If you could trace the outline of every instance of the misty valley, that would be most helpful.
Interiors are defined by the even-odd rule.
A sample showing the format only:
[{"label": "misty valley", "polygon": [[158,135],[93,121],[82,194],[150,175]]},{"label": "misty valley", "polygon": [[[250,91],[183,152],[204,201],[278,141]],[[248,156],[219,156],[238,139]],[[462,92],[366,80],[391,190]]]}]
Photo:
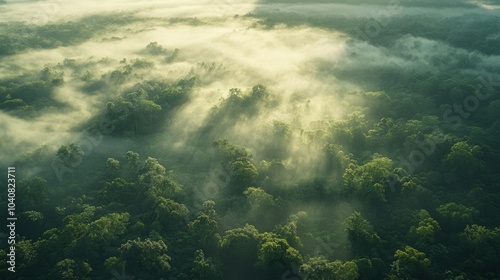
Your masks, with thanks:
[{"label": "misty valley", "polygon": [[126,1],[0,0],[0,160],[5,188],[0,192],[0,207],[4,223],[0,231],[0,279],[44,279],[289,280],[422,279],[451,280],[500,279],[500,0],[313,0],[274,0]]}]

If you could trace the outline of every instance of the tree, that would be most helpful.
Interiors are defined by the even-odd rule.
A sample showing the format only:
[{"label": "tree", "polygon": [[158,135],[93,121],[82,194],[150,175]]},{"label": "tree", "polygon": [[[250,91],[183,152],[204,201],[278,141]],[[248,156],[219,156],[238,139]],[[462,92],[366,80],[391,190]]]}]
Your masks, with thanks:
[{"label": "tree", "polygon": [[211,257],[206,258],[202,250],[196,250],[195,255],[193,263],[193,267],[191,271],[191,276],[193,280],[218,280],[223,278],[222,269],[221,265],[215,261]]},{"label": "tree", "polygon": [[265,154],[267,158],[275,160],[284,160],[287,158],[290,146],[289,143],[291,139],[292,133],[289,125],[281,121],[274,120],[271,127],[268,129],[267,134],[263,139],[268,139],[265,143],[264,149],[263,153]]},{"label": "tree", "polygon": [[158,196],[173,198],[177,195],[182,191],[181,187],[171,178],[172,171],[167,174],[165,167],[160,164],[156,158],[148,157],[140,169],[138,173],[138,182],[141,188],[145,192],[143,194],[146,198],[146,200],[150,200],[154,201]]},{"label": "tree", "polygon": [[434,207],[436,202],[436,194],[427,189],[422,186],[422,183],[419,177],[411,175],[405,175],[406,172],[402,172],[403,174],[399,180],[398,177],[394,177],[398,185],[401,189],[401,199],[405,201],[404,203],[408,205],[408,206],[421,207],[425,206]]},{"label": "tree", "polygon": [[343,178],[344,185],[347,190],[355,194],[361,198],[369,202],[386,202],[385,193],[385,187],[388,183],[392,174],[393,166],[393,161],[386,157],[375,155],[372,160],[369,161],[363,165],[359,166],[352,164],[345,170]]},{"label": "tree", "polygon": [[88,236],[92,239],[98,241],[103,241],[109,244],[109,241],[116,240],[118,236],[124,233],[127,227],[129,221],[130,215],[129,213],[111,213],[96,220],[92,222],[88,225]]},{"label": "tree", "polygon": [[20,231],[25,232],[24,236],[27,238],[37,238],[43,230],[44,217],[43,213],[36,211],[30,210],[21,213],[20,218],[17,224]]},{"label": "tree", "polygon": [[464,263],[469,270],[476,271],[489,272],[498,274],[498,264],[500,260],[500,226],[493,229],[489,229],[484,226],[474,224],[472,225],[467,225],[464,231],[461,235],[465,245],[465,253],[468,257]]},{"label": "tree", "polygon": [[435,242],[435,237],[440,230],[441,229],[439,223],[431,217],[429,213],[425,210],[421,209],[417,216],[419,220],[417,227],[413,226],[410,229],[410,238],[415,240],[416,244],[418,248],[427,248]]},{"label": "tree", "polygon": [[93,220],[99,210],[102,210],[102,207],[89,206],[87,205],[81,213],[67,215],[63,220],[65,225],[62,230],[62,234],[67,236],[71,240],[79,239],[78,238],[86,233],[89,225]]},{"label": "tree", "polygon": [[120,176],[120,162],[117,160],[113,158],[108,158],[106,162],[106,166],[108,178],[113,179]]},{"label": "tree", "polygon": [[166,254],[168,253],[167,246],[162,240],[154,241],[148,238],[144,239],[139,238],[127,241],[124,245],[123,243],[118,250],[122,259],[125,260],[127,269],[133,274],[138,275],[148,275],[158,279],[162,277],[165,277],[171,268],[170,264],[171,258]]},{"label": "tree", "polygon": [[35,243],[30,240],[22,240],[20,241],[16,241],[16,267],[18,271],[25,271],[29,274],[31,271],[28,270],[36,270],[36,266],[38,258],[37,253],[37,247]]},{"label": "tree", "polygon": [[371,279],[369,280],[383,279],[385,273],[386,267],[386,266],[383,260],[379,258],[374,258],[370,259],[366,258],[360,258],[362,259],[357,259],[354,261],[358,267],[359,279]]},{"label": "tree", "polygon": [[196,219],[188,224],[191,233],[192,239],[197,243],[199,247],[211,254],[215,254],[218,250],[220,245],[221,239],[220,235],[217,233],[218,229],[218,224],[214,217],[212,217],[204,213],[200,213]]},{"label": "tree", "polygon": [[48,186],[47,181],[39,177],[33,177],[31,178],[25,178],[19,181],[17,185],[16,192],[19,199],[23,203],[19,203],[19,211],[33,210],[40,211],[44,209],[47,204],[49,200],[48,191]]},{"label": "tree", "polygon": [[436,211],[442,220],[442,224],[448,229],[454,231],[458,230],[462,230],[467,224],[472,224],[475,219],[479,213],[474,207],[468,207],[464,205],[453,202],[448,202],[450,203],[443,204],[438,207]]},{"label": "tree", "polygon": [[139,171],[139,182],[150,186],[151,187],[157,187],[164,178],[166,174],[166,169],[159,163],[157,159],[148,157],[145,161],[142,167]]},{"label": "tree", "polygon": [[367,129],[367,123],[365,115],[359,111],[354,111],[347,116],[347,118],[339,121],[335,121],[330,124],[330,127],[333,143],[341,145],[351,151],[359,150],[363,149],[365,145],[366,139],[365,133]]},{"label": "tree", "polygon": [[131,208],[138,203],[137,198],[140,194],[140,190],[138,185],[133,183],[129,182],[122,178],[117,178],[112,181],[104,183],[104,188],[101,193],[103,197],[105,202],[112,203],[121,203]]},{"label": "tree", "polygon": [[82,75],[80,79],[84,82],[91,82],[94,78],[94,73],[89,70],[86,70],[84,74]]},{"label": "tree", "polygon": [[161,55],[165,55],[169,52],[166,49],[155,41],[156,42],[151,42],[146,46],[145,51],[147,54],[152,55],[156,55],[154,56]]},{"label": "tree", "polygon": [[257,262],[259,246],[259,233],[255,227],[247,224],[242,228],[237,228],[226,231],[223,237],[221,245],[221,259],[224,265],[224,275],[230,279],[254,279],[255,273],[253,265]]},{"label": "tree", "polygon": [[77,166],[81,163],[84,153],[80,148],[80,147],[73,143],[70,144],[61,146],[58,150],[56,154],[60,162],[66,166],[67,167],[75,168]]},{"label": "tree", "polygon": [[466,142],[462,141],[454,144],[443,162],[443,166],[448,174],[448,180],[461,186],[472,183],[475,178],[478,171],[483,170],[485,163],[478,159],[480,152],[480,146],[471,146]]},{"label": "tree", "polygon": [[215,209],[215,202],[212,200],[207,200],[202,204],[203,208],[202,208],[201,212],[206,215],[211,219],[217,220],[217,213]]},{"label": "tree", "polygon": [[212,144],[216,149],[216,151],[219,157],[225,162],[231,162],[236,160],[239,158],[252,158],[252,156],[251,152],[247,149],[238,146],[230,142],[229,140],[225,139],[216,139]]},{"label": "tree", "polygon": [[298,234],[298,224],[300,220],[304,220],[307,216],[306,212],[301,211],[296,214],[290,215],[286,224],[284,225],[277,224],[273,232],[279,236],[285,239],[291,247],[297,248],[301,248],[303,245]]},{"label": "tree", "polygon": [[426,258],[425,254],[410,246],[405,246],[404,251],[400,250],[397,250],[394,256],[395,260],[391,266],[391,271],[389,275],[389,279],[413,280],[414,279],[429,279],[429,268],[431,264],[430,260]]},{"label": "tree", "polygon": [[14,99],[10,99],[0,104],[0,109],[3,110],[9,111],[18,109],[25,110],[29,109],[31,107],[22,99],[16,98]]},{"label": "tree", "polygon": [[[347,221],[344,222],[348,237],[354,250],[355,254],[359,256],[376,254],[376,250],[381,241],[380,237],[374,232],[373,227],[360,213],[356,211],[345,220]],[[367,248],[371,248],[371,253],[366,250]]]},{"label": "tree", "polygon": [[53,277],[57,279],[68,280],[77,280],[90,279],[86,277],[92,270],[92,269],[88,263],[79,261],[78,262],[72,259],[67,258],[57,263],[53,271]]},{"label": "tree", "polygon": [[336,279],[355,280],[359,277],[357,264],[353,261],[342,262],[339,260],[337,260],[333,262],[334,272],[335,270]]},{"label": "tree", "polygon": [[107,272],[118,271],[125,267],[125,262],[119,258],[117,257],[108,257],[104,262],[104,267]]},{"label": "tree", "polygon": [[230,183],[233,187],[234,191],[241,194],[242,190],[256,183],[255,182],[258,177],[258,172],[254,164],[247,158],[239,158],[235,161],[230,163],[231,175],[231,179]]},{"label": "tree", "polygon": [[259,164],[258,168],[259,174],[259,181],[262,180],[264,184],[274,186],[279,186],[288,181],[289,176],[290,178],[290,171],[287,165],[284,161],[279,161],[273,160],[269,162],[263,159]]},{"label": "tree", "polygon": [[390,95],[384,92],[365,92],[363,100],[369,107],[372,114],[376,117],[391,115],[393,114],[391,105],[392,101]]},{"label": "tree", "polygon": [[218,139],[213,142],[213,146],[215,147],[222,162],[222,165],[229,166],[230,172],[230,181],[229,185],[231,194],[240,194],[247,188],[253,185],[258,177],[258,172],[253,162],[252,155],[249,150],[237,146],[231,143],[226,139]]},{"label": "tree", "polygon": [[52,85],[60,85],[64,83],[64,72],[58,72],[46,65],[42,71],[40,73],[40,79],[51,84]]},{"label": "tree", "polygon": [[129,177],[135,180],[141,166],[139,160],[139,154],[135,152],[131,151],[128,151],[125,156],[125,158],[127,161],[127,167],[126,174],[130,174]]},{"label": "tree", "polygon": [[262,274],[264,279],[278,279],[287,270],[291,270],[293,265],[302,263],[302,257],[296,249],[290,246],[286,240],[277,236],[276,234],[266,232],[266,233],[261,234],[261,241],[259,246],[258,257],[256,266],[263,270]]},{"label": "tree", "polygon": [[335,272],[333,267],[330,262],[321,256],[322,257],[314,257],[310,259],[300,267],[300,274],[303,279],[309,279],[326,280],[335,279]]},{"label": "tree", "polygon": [[[86,205],[81,213],[67,215],[63,220],[64,226],[60,231],[50,232],[52,240],[44,245],[54,245],[61,248],[60,251],[66,256],[76,259],[83,256],[87,260],[93,261],[99,258],[100,245],[111,240],[109,234],[113,234],[113,225],[120,224],[120,220],[115,222],[105,218],[99,221],[98,216],[103,207],[98,207]],[[99,240],[101,232],[96,231],[103,230],[106,238]],[[97,218],[98,222],[93,224]]]},{"label": "tree", "polygon": [[[136,110],[136,134],[151,133],[154,131],[155,121],[159,116],[160,112],[162,111],[162,107],[151,100],[147,100],[143,99],[138,103]],[[147,125],[148,129],[143,129],[146,127]]]},{"label": "tree", "polygon": [[188,208],[183,204],[178,203],[171,199],[159,196],[148,198],[155,202],[152,208],[153,222],[153,226],[155,226],[158,231],[173,232],[185,225],[185,218],[189,213]]},{"label": "tree", "polygon": [[330,173],[332,177],[336,179],[341,177],[347,167],[352,161],[352,154],[347,154],[343,151],[343,147],[341,145],[333,144],[327,144],[323,149],[325,153],[326,160],[325,165],[325,170]]},{"label": "tree", "polygon": [[352,261],[344,262],[337,260],[333,262],[328,261],[323,257],[315,257],[310,259],[300,267],[300,274],[303,279],[332,280],[340,279],[345,280],[356,280],[359,276],[358,271],[358,267],[356,263]]},{"label": "tree", "polygon": [[265,215],[268,213],[278,213],[277,205],[272,195],[268,194],[264,190],[260,188],[250,187],[242,193],[246,196],[249,205],[250,203],[249,219],[252,223],[260,226],[264,229],[270,229],[275,224],[275,220],[278,215]]}]

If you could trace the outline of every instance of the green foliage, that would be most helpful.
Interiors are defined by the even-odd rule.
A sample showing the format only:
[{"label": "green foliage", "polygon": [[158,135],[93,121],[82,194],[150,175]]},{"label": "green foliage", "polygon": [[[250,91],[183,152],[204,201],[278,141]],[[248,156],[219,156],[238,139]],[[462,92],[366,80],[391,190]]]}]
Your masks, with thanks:
[{"label": "green foliage", "polygon": [[260,188],[250,187],[243,193],[247,198],[247,199],[250,204],[250,206],[258,212],[261,211],[265,212],[267,210],[272,210],[275,204],[273,197]]},{"label": "green foliage", "polygon": [[120,162],[117,160],[113,158],[108,158],[106,162],[106,166],[108,175],[110,179],[118,177],[120,174]]},{"label": "green foliage", "polygon": [[166,55],[168,52],[165,48],[158,44],[158,42],[152,42],[148,44],[145,49],[145,52],[150,55]]},{"label": "green foliage", "polygon": [[[111,132],[116,135],[123,135],[134,136],[150,134],[158,131],[159,127],[164,124],[165,118],[169,116],[176,107],[188,101],[188,95],[192,90],[196,82],[196,77],[184,78],[173,83],[162,81],[147,81],[137,84],[120,96],[111,102],[107,102],[107,111],[106,116],[112,121],[112,125],[117,128]],[[133,69],[131,65],[126,65],[123,71],[116,70],[110,74],[110,80],[116,84],[124,84]]]},{"label": "green foliage", "polygon": [[298,234],[298,230],[297,225],[300,219],[303,219],[308,215],[304,212],[300,212],[289,216],[288,221],[285,225],[277,225],[274,231],[277,235],[283,238],[293,247],[298,249],[303,247],[303,245]]},{"label": "green foliage", "polygon": [[217,231],[219,227],[216,218],[216,213],[211,214],[206,212],[204,213],[200,213],[196,219],[192,221],[188,224],[193,240],[195,240],[199,247],[205,250],[210,253],[217,252],[220,246],[221,238]]},{"label": "green foliage", "polygon": [[[67,22],[63,18],[38,25],[16,22],[0,22],[0,54],[5,72],[0,79],[0,99],[3,163],[16,167],[16,274],[6,271],[9,248],[0,249],[0,279],[111,279],[121,272],[140,279],[200,279],[243,280],[266,279],[500,279],[500,194],[500,128],[497,80],[500,69],[492,57],[499,54],[498,15],[463,1],[402,0],[403,13],[380,18],[378,14],[348,14],[387,5],[384,1],[340,0],[304,4],[297,0],[271,0],[260,3],[246,16],[193,18],[151,18],[144,13],[99,14]],[[201,52],[179,38],[163,46],[156,42],[142,42],[131,57],[121,58],[122,48],[103,58],[82,58],[93,45],[114,47],[151,34],[150,22],[181,30],[195,26],[201,30],[221,30],[217,24],[239,27],[216,38],[217,52]],[[259,70],[253,55],[277,46],[267,35],[275,34],[282,44],[287,31],[297,31],[304,42],[295,40],[285,48],[298,54],[290,61],[304,79],[295,82],[296,76],[282,77],[274,71],[277,57],[271,51],[269,66]],[[60,142],[60,130],[78,136],[76,143],[32,149],[29,142],[48,141]],[[247,35],[265,34],[258,49],[239,44],[242,31]],[[223,46],[234,43],[249,56],[235,61]],[[443,8],[444,16],[415,12],[409,7]],[[344,40],[334,57],[326,57],[324,51],[334,47],[329,40]],[[9,209],[12,198],[0,192],[0,209]],[[62,53],[78,55],[50,64],[43,63]],[[376,36],[367,35],[367,25],[382,25]],[[54,178],[53,168],[69,171],[65,178]],[[62,116],[79,112],[83,115],[67,123]],[[187,46],[182,52],[171,45]],[[15,154],[21,146],[27,152]],[[301,48],[312,42],[314,48]],[[223,57],[212,57],[219,51]],[[84,140],[94,145],[85,147]]]},{"label": "green foliage", "polygon": [[87,276],[92,270],[92,269],[88,263],[84,262],[78,262],[72,259],[64,259],[57,263],[53,271],[53,277],[64,280],[68,280],[89,279]]},{"label": "green foliage", "polygon": [[443,164],[451,178],[450,179],[452,182],[462,186],[466,183],[471,183],[475,178],[475,174],[480,170],[484,168],[484,164],[478,157],[480,154],[480,147],[476,145],[477,146],[471,146],[466,142],[462,141],[456,143],[452,146],[450,151],[444,160]]},{"label": "green foliage", "polygon": [[0,109],[8,111],[18,109],[22,110],[26,110],[30,108],[29,107],[25,102],[23,99],[15,98],[17,99],[10,99],[0,104]]},{"label": "green foliage", "polygon": [[[377,255],[376,251],[377,247],[381,242],[380,237],[375,233],[372,225],[358,212],[354,212],[353,214],[348,217],[344,223],[349,239],[356,255]],[[366,250],[366,248],[371,248],[371,252]]]},{"label": "green foliage", "polygon": [[302,257],[296,249],[290,246],[286,240],[271,233],[263,233],[260,238],[261,240],[259,247],[258,256],[256,266],[264,271],[262,274],[264,279],[275,279],[283,274],[286,269],[291,269],[293,264],[297,264],[302,262]]},{"label": "green foliage", "polygon": [[360,111],[354,111],[344,119],[330,123],[330,128],[333,142],[341,145],[345,147],[350,151],[354,151],[358,150],[363,149],[366,143],[366,137],[365,133],[367,129],[367,123],[365,115]]},{"label": "green foliage", "polygon": [[434,244],[436,235],[438,234],[441,229],[440,225],[437,221],[433,219],[427,211],[422,209],[417,215],[418,219],[418,226],[411,226],[409,234],[411,239],[415,240],[416,248],[425,248],[430,244]]},{"label": "green foliage", "polygon": [[431,264],[430,260],[426,258],[425,254],[409,246],[405,246],[404,251],[400,250],[397,250],[394,255],[395,260],[392,264],[389,279],[427,279],[429,276],[429,268]]},{"label": "green foliage", "polygon": [[267,127],[266,135],[262,137],[264,142],[263,152],[262,153],[266,155],[267,158],[274,160],[281,160],[286,159],[290,149],[289,144],[292,139],[292,131],[289,124],[278,120],[273,120],[272,124],[268,129]]},{"label": "green foliage", "polygon": [[[261,85],[255,85],[249,92],[244,92],[238,88],[231,88],[227,97],[220,100],[220,105],[213,107],[207,121],[207,133],[213,133],[212,126],[220,127],[220,130],[225,130],[238,125],[238,121],[242,121],[253,117],[257,117],[261,111],[278,106],[278,103],[274,97],[269,92],[265,86]],[[213,135],[213,138],[218,138],[221,136]]]},{"label": "green foliage", "polygon": [[48,182],[40,177],[34,177],[30,178],[24,178],[18,182],[16,191],[18,199],[24,202],[18,205],[20,206],[19,210],[23,211],[30,210],[43,210],[46,206],[49,200],[49,193]]},{"label": "green foliage", "polygon": [[489,229],[483,226],[474,224],[472,225],[467,225],[462,235],[463,240],[466,247],[466,253],[470,255],[470,258],[467,258],[464,264],[468,270],[475,274],[482,272],[487,272],[494,276],[498,269],[498,262],[500,259],[500,226],[493,229]]},{"label": "green foliage", "polygon": [[449,229],[454,230],[462,230],[467,224],[471,224],[479,214],[477,210],[473,207],[468,207],[464,205],[453,202],[440,205],[436,210],[439,216],[443,219],[444,223]]},{"label": "green foliage", "polygon": [[[96,35],[109,28],[115,28],[118,26],[134,22],[139,19],[131,15],[125,14],[109,14],[105,15],[94,15],[81,18],[78,22],[70,21],[61,24],[57,23],[34,25],[27,22],[25,23],[18,22],[2,23],[1,26],[9,31],[0,35],[0,56],[10,55],[25,51],[29,49],[51,49],[59,47],[79,44],[84,42]],[[43,15],[51,14],[49,7],[49,12],[44,12]]]},{"label": "green foliage", "polygon": [[130,175],[134,176],[135,174],[136,176],[139,171],[140,166],[139,159],[139,154],[132,151],[128,151],[125,156],[126,161],[127,159],[128,167],[127,173],[131,173]]},{"label": "green foliage", "polygon": [[335,144],[327,144],[324,148],[326,159],[325,167],[327,171],[332,172],[332,175],[340,177],[345,171],[345,170],[352,161],[353,154],[346,154],[342,146]]},{"label": "green foliage", "polygon": [[81,163],[84,153],[80,148],[80,147],[73,143],[69,143],[71,144],[61,146],[58,150],[56,154],[57,157],[60,163],[67,167],[75,167],[79,165]]},{"label": "green foliage", "polygon": [[213,146],[216,148],[222,159],[222,160],[227,161],[235,161],[240,158],[252,158],[252,156],[251,152],[247,149],[238,146],[230,142],[226,139],[218,139],[213,142]]},{"label": "green foliage", "polygon": [[125,266],[125,262],[119,258],[117,257],[110,257],[104,261],[104,266],[106,271],[108,272],[115,271],[119,271]]},{"label": "green foliage", "polygon": [[112,181],[105,183],[102,193],[105,202],[117,202],[122,203],[125,205],[130,205],[136,202],[136,198],[140,193],[140,191],[134,183],[127,182],[122,178],[117,178]]},{"label": "green foliage", "polygon": [[104,241],[108,242],[116,238],[120,235],[124,233],[127,227],[130,218],[130,214],[126,213],[118,214],[120,213],[113,213],[102,217],[94,221],[88,225],[88,235],[91,239],[95,239]]},{"label": "green foliage", "polygon": [[366,258],[362,258],[360,259],[356,259],[355,262],[358,268],[359,278],[360,279],[382,279],[385,272],[385,264],[383,260],[379,258],[368,259]]},{"label": "green foliage", "polygon": [[237,275],[251,275],[247,278],[254,274],[253,269],[253,264],[257,263],[258,257],[259,243],[260,243],[258,230],[254,226],[246,224],[243,228],[237,228],[226,231],[222,239],[221,248],[221,260],[226,264],[224,267],[224,273],[225,277],[237,277]]},{"label": "green foliage", "polygon": [[194,266],[191,272],[192,272],[191,276],[193,280],[213,280],[222,279],[223,274],[222,273],[220,264],[215,262],[212,258],[206,258],[202,250],[197,250],[195,253]]},{"label": "green foliage", "polygon": [[213,146],[216,148],[223,165],[228,165],[231,172],[230,175],[231,176],[229,185],[231,194],[241,194],[244,190],[253,185],[254,185],[258,176],[258,172],[253,162],[252,154],[247,149],[239,147],[231,143],[226,139],[218,139],[213,142]]},{"label": "green foliage", "polygon": [[64,71],[57,71],[57,67],[47,65],[39,72],[33,72],[25,76],[8,79],[0,79],[0,110],[8,112],[12,115],[19,117],[24,118],[40,115],[39,111],[46,108],[61,107],[68,105],[59,101],[54,98],[54,90],[64,84]]},{"label": "green foliage", "polygon": [[393,169],[393,162],[390,158],[375,155],[372,160],[369,161],[363,165],[359,166],[352,164],[346,169],[343,178],[345,188],[360,198],[368,202],[374,202],[378,203],[387,201],[385,195],[386,190],[385,186],[389,180]]},{"label": "green foliage", "polygon": [[39,258],[39,256],[37,256],[37,249],[38,249],[34,243],[30,240],[22,240],[18,242],[16,242],[16,259],[19,264],[18,270],[19,269],[20,270],[29,269],[34,267],[34,265]]},{"label": "green foliage", "polygon": [[129,270],[132,275],[145,275],[142,277],[147,277],[150,275],[166,276],[171,268],[170,263],[171,257],[167,255],[167,245],[162,241],[154,241],[147,238],[143,240],[140,238],[128,241],[120,246],[119,250],[121,258],[125,261],[127,269]]},{"label": "green foliage", "polygon": [[332,280],[339,279],[352,280],[356,280],[359,276],[358,271],[358,267],[356,263],[351,261],[345,262],[345,263],[339,260],[333,261],[335,262],[330,262],[322,257],[314,257],[309,260],[300,267],[300,271],[304,278],[305,279]]},{"label": "green foliage", "polygon": [[163,230],[167,232],[169,231],[173,231],[177,228],[184,223],[184,219],[189,213],[189,211],[185,205],[178,203],[171,199],[162,197],[151,198],[154,200],[154,204],[152,207],[153,223],[160,231]]}]

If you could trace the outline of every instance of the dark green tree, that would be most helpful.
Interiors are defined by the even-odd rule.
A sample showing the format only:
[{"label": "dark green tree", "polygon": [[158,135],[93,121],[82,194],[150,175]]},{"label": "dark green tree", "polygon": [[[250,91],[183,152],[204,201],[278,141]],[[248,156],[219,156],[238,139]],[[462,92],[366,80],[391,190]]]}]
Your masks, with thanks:
[{"label": "dark green tree", "polygon": [[195,257],[193,262],[193,266],[190,277],[194,280],[216,280],[223,279],[222,269],[221,264],[217,262],[210,257],[206,258],[202,250],[197,250],[195,253]]},{"label": "dark green tree", "polygon": [[171,268],[170,264],[171,258],[168,254],[167,245],[162,241],[154,241],[148,238],[144,239],[138,238],[137,239],[128,241],[120,246],[119,251],[121,257],[126,263],[127,270],[133,275],[140,275],[147,279],[158,279],[167,276]]},{"label": "dark green tree", "polygon": [[260,243],[258,230],[255,227],[247,224],[242,228],[237,228],[226,231],[223,237],[221,245],[221,257],[224,267],[224,274],[227,279],[234,279],[238,278],[245,279],[253,279],[258,276],[255,274],[254,265],[258,259],[259,243]]},{"label": "dark green tree", "polygon": [[82,158],[84,154],[84,153],[76,144],[72,143],[69,143],[71,144],[61,146],[58,150],[56,154],[59,161],[67,167],[69,167],[73,168],[77,166],[82,162]]},{"label": "dark green tree", "polygon": [[429,268],[431,263],[424,253],[419,251],[413,247],[407,246],[402,250],[397,250],[394,256],[395,260],[391,266],[391,271],[389,275],[389,279],[400,279],[404,280],[423,279],[430,279]]},{"label": "dark green tree", "polygon": [[303,279],[333,280],[339,279],[352,280],[356,280],[359,276],[358,271],[358,267],[356,263],[352,261],[344,262],[338,260],[331,262],[327,260],[323,257],[315,257],[310,259],[300,267],[300,274]]},{"label": "dark green tree", "polygon": [[[344,223],[352,247],[356,256],[370,256],[372,255],[377,256],[377,248],[381,243],[381,238],[374,232],[373,225],[366,220],[359,212],[355,212],[348,217]],[[368,247],[371,250],[367,250]]]}]

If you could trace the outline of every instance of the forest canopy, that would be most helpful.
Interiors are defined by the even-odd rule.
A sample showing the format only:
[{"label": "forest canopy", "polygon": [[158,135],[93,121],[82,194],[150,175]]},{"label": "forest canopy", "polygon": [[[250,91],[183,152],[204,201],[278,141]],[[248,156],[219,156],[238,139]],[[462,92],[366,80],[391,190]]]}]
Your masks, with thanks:
[{"label": "forest canopy", "polygon": [[500,245],[500,32],[499,1],[355,0],[207,1],[88,1],[81,3],[61,1],[0,1],[0,160],[8,187],[0,193],[0,210],[16,225],[0,231],[0,279],[166,279],[170,280],[381,279],[499,279]]}]

